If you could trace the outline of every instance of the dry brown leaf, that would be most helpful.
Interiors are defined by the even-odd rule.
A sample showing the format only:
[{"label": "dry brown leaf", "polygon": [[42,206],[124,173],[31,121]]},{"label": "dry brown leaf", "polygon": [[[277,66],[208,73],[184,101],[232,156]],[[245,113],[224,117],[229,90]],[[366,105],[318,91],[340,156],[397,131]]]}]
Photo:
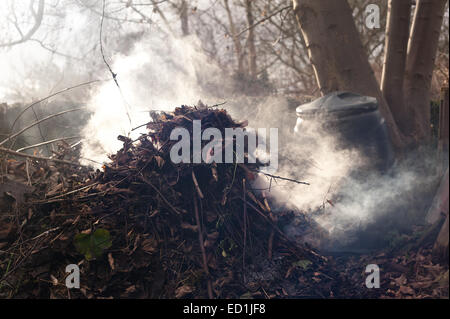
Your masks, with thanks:
[{"label": "dry brown leaf", "polygon": [[58,285],[58,280],[55,276],[51,275],[50,276],[51,280],[54,286]]},{"label": "dry brown leaf", "polygon": [[114,261],[114,260],[111,253],[108,253],[108,261],[110,266],[112,270],[115,270]]},{"label": "dry brown leaf", "polygon": [[406,276],[403,273],[401,276],[395,279],[394,280],[395,284],[398,286],[402,286],[406,284],[407,282]]},{"label": "dry brown leaf", "polygon": [[143,250],[148,253],[154,253],[157,249],[157,242],[154,240],[150,238],[143,240],[143,241],[141,245]]},{"label": "dry brown leaf", "polygon": [[412,287],[405,286],[401,286],[399,290],[400,293],[410,295],[414,295],[415,293],[414,289],[410,288]]},{"label": "dry brown leaf", "polygon": [[159,168],[161,168],[164,164],[165,162],[163,158],[159,156],[154,156],[155,159],[157,163]]},{"label": "dry brown leaf", "polygon": [[182,298],[188,294],[193,292],[193,288],[187,285],[185,285],[176,289],[175,293],[175,297],[178,298]]},{"label": "dry brown leaf", "polygon": [[129,287],[124,291],[129,294],[130,293],[132,293],[136,291],[136,287],[137,286],[133,285]]},{"label": "dry brown leaf", "polygon": [[186,229],[193,230],[191,231],[197,232],[198,228],[196,225],[192,225],[184,222],[182,223],[181,224],[181,228]]}]

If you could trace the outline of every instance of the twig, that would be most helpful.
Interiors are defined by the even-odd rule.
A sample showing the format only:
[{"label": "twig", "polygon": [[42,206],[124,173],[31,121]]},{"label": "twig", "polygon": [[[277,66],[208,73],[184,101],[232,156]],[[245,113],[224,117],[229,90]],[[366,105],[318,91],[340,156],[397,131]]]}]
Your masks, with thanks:
[{"label": "twig", "polygon": [[40,123],[49,119],[62,115],[67,113],[77,111],[85,109],[83,108],[75,108],[77,109],[72,109],[64,111],[50,115],[32,123],[16,133],[15,133],[11,135],[7,138],[0,142],[0,146],[4,144],[14,138],[21,134],[32,127],[39,124]]},{"label": "twig", "polygon": [[29,162],[27,157],[26,162],[26,171],[27,175],[28,185],[31,186],[32,184],[29,171]]},{"label": "twig", "polygon": [[57,228],[53,228],[53,229],[48,230],[35,237],[30,240],[34,241],[33,246],[27,251],[26,255],[24,255],[22,259],[20,259],[14,267],[3,275],[0,279],[0,283],[2,282],[9,276],[18,269],[21,264],[30,256],[32,255],[39,241],[35,240],[45,235],[47,235],[51,232],[55,230]]},{"label": "twig", "polygon": [[266,17],[258,21],[252,25],[246,28],[237,34],[235,37],[239,37],[240,36],[247,31],[253,28],[269,19],[279,13],[287,9],[292,9],[292,5],[289,5],[278,10]]},{"label": "twig", "polygon": [[246,281],[245,278],[245,257],[246,251],[247,231],[247,212],[246,193],[246,181],[244,177],[242,184],[243,182],[243,195],[244,201],[243,199],[244,213],[244,233],[243,252],[243,266],[244,282]]},{"label": "twig", "polygon": [[146,126],[151,123],[155,123],[151,121],[152,122],[148,122],[144,124],[138,126],[131,129],[131,131],[133,131],[144,126]]},{"label": "twig", "polygon": [[200,188],[196,177],[193,168],[192,170],[192,179],[196,190],[200,198],[203,199],[204,197],[204,196]]},{"label": "twig", "polygon": [[267,211],[267,209],[255,196],[251,191],[247,191],[247,193],[252,200],[264,211]]},{"label": "twig", "polygon": [[[46,140],[42,131],[41,126],[40,124],[37,125],[39,132],[40,136],[42,140],[42,142],[45,142]],[[31,108],[35,117],[35,120],[38,121],[39,119],[34,107],[34,106]],[[47,149],[50,153],[50,151],[47,145]]]},{"label": "twig", "polygon": [[215,104],[207,107],[210,107],[208,108],[218,107],[223,105],[227,103],[227,101],[223,101],[225,102]]},{"label": "twig", "polygon": [[50,200],[56,199],[62,197],[78,192],[82,190],[87,189],[91,187],[99,184],[99,182],[95,182],[92,184],[90,184],[86,186],[76,189],[72,191],[66,192],[67,193],[60,194],[56,196],[48,198]]},{"label": "twig", "polygon": [[[286,243],[292,245],[287,247],[296,257],[304,257],[304,255],[300,255],[291,247],[295,247],[294,248],[299,246],[299,244],[293,241],[286,236],[274,222],[254,205],[251,203],[247,201],[247,204],[261,216],[265,220],[269,223],[278,234],[282,240],[283,239]],[[318,254],[311,249],[303,247],[303,249],[309,252],[314,257],[324,261],[326,260],[326,258]],[[240,197],[241,200],[243,200],[243,197]],[[246,193],[249,194],[249,192]]]},{"label": "twig", "polygon": [[17,149],[16,151],[19,152],[36,147],[42,146],[48,144],[49,144],[60,141],[71,139],[81,138],[81,136],[74,136],[72,137],[67,137],[59,138],[51,140],[36,144],[32,145]]},{"label": "twig", "polygon": [[[272,259],[273,245],[274,238],[275,232],[273,228],[269,236],[268,245],[268,259],[270,260]],[[269,213],[269,216],[274,223],[276,222],[276,219],[273,214],[269,205],[264,191],[262,192],[263,200],[264,204],[266,208]]]},{"label": "twig", "polygon": [[140,175],[142,180],[156,191],[164,202],[177,214],[180,214],[180,212],[172,205],[170,203],[154,185],[146,178],[141,174]]},{"label": "twig", "polygon": [[274,236],[275,234],[273,229],[272,229],[269,237],[268,246],[268,259],[271,260],[272,258],[273,244]]},{"label": "twig", "polygon": [[103,0],[102,12],[100,30],[99,38],[101,55],[104,62],[108,69],[111,74],[113,80],[118,88],[120,94],[124,103],[124,107],[131,127],[132,123],[131,118],[128,108],[127,104],[128,104],[125,99],[120,86],[117,80],[117,73],[114,73],[111,67],[107,61],[106,60],[104,53],[103,44],[102,39],[103,25],[105,14],[105,0]]},{"label": "twig", "polygon": [[273,175],[268,173],[260,172],[261,173],[269,177],[276,179],[284,180],[292,182],[299,184],[310,185],[310,183],[306,182],[300,181],[293,179],[280,176]]},{"label": "twig", "polygon": [[87,82],[81,83],[71,87],[66,88],[57,92],[56,92],[28,105],[26,108],[21,111],[14,121],[11,128],[11,134],[13,130],[15,125],[20,118],[27,110],[31,108],[35,105],[40,103],[55,96],[76,88],[98,82],[102,81],[104,80],[93,80]]},{"label": "twig", "polygon": [[205,250],[203,236],[202,231],[199,214],[198,207],[197,198],[196,200],[195,192],[193,197],[195,216],[198,229],[198,236],[200,247],[202,254],[203,264],[203,268],[205,273],[208,278],[207,287],[208,293],[208,297],[213,300],[212,286],[211,282],[210,275],[207,263],[206,251]]},{"label": "twig", "polygon": [[37,160],[53,161],[51,162],[66,164],[74,166],[85,167],[82,164],[59,159],[49,158],[39,156],[31,155],[14,151],[6,148],[0,147],[0,152],[3,152],[12,155],[29,158]]}]

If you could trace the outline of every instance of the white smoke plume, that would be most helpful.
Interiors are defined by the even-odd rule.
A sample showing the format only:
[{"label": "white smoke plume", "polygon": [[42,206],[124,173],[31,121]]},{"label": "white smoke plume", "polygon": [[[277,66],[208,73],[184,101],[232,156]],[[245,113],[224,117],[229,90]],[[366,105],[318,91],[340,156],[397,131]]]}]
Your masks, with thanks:
[{"label": "white smoke plume", "polygon": [[[112,57],[111,69],[117,74],[118,88],[114,81],[106,82],[93,91],[92,97],[88,103],[90,109],[93,113],[85,129],[85,135],[86,141],[83,148],[83,157],[98,161],[106,161],[106,153],[111,153],[117,151],[122,143],[116,140],[117,134],[128,135],[132,128],[150,121],[148,110],[160,110],[167,111],[183,104],[192,105],[196,104],[200,99],[207,103],[216,103],[218,92],[211,92],[205,91],[205,86],[219,80],[221,71],[201,51],[198,41],[194,36],[181,39],[173,38],[162,39],[150,36],[144,38],[126,55],[119,54]],[[135,130],[132,136],[136,136],[146,128]],[[131,124],[128,119],[127,110],[131,118]]]}]

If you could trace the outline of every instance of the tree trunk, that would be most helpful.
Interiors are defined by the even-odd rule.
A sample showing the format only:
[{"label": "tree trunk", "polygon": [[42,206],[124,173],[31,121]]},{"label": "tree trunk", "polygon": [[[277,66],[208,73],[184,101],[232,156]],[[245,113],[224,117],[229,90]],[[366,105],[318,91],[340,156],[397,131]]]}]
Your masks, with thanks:
[{"label": "tree trunk", "polygon": [[449,148],[449,114],[450,116],[449,107],[449,87],[447,86],[441,89],[441,98],[439,116],[439,137],[438,135],[439,144],[438,142],[439,151],[443,153],[448,154]]},{"label": "tree trunk", "polygon": [[449,172],[448,167],[442,179],[441,183],[433,200],[432,205],[428,213],[427,220],[430,222],[438,223],[441,218],[445,218],[445,221],[441,228],[440,232],[435,242],[433,249],[433,253],[437,256],[448,261],[449,237]]},{"label": "tree trunk", "polygon": [[6,138],[9,133],[9,126],[6,117],[7,104],[5,103],[0,103],[0,141]]},{"label": "tree trunk", "polygon": [[413,136],[416,142],[425,142],[431,137],[430,122],[430,94],[431,82],[441,26],[442,24],[446,0],[417,0],[408,48],[404,86],[404,94],[405,104],[410,116],[407,129],[409,135]]},{"label": "tree trunk", "polygon": [[449,253],[449,216],[447,211],[447,214],[446,219],[441,229],[437,239],[433,247],[433,254],[439,258],[439,259],[448,263]]},{"label": "tree trunk", "polygon": [[253,26],[254,22],[252,10],[252,1],[254,0],[246,0],[245,3],[247,19],[248,28],[249,28],[248,32],[248,37],[249,59],[249,75],[254,79],[256,79],[257,74],[256,53],[254,34],[254,30]]},{"label": "tree trunk", "polygon": [[405,71],[411,12],[411,1],[401,1],[389,0],[386,33],[384,61],[381,82],[381,89],[384,97],[389,106],[395,120],[400,129],[404,132],[407,126],[405,122],[408,118],[403,99],[403,83]]},{"label": "tree trunk", "polygon": [[237,31],[235,27],[231,12],[229,5],[228,0],[224,0],[224,3],[225,9],[227,13],[228,21],[230,26],[230,30],[231,36],[233,40],[235,51],[238,63],[238,68],[237,72],[240,76],[244,74],[243,53],[241,44],[238,36],[237,35]]},{"label": "tree trunk", "polygon": [[394,147],[401,148],[403,144],[402,137],[393,118],[392,114],[382,94],[372,69],[368,61],[367,55],[363,48],[352,16],[352,12],[346,0],[293,0],[294,10],[296,17],[307,46],[309,57],[313,66],[318,84],[322,94],[340,90],[351,91],[365,95],[376,97],[379,103],[380,111],[386,121]]},{"label": "tree trunk", "polygon": [[182,35],[185,36],[189,35],[189,26],[188,13],[188,9],[189,5],[188,5],[187,1],[183,0],[181,2],[180,15],[181,25]]}]

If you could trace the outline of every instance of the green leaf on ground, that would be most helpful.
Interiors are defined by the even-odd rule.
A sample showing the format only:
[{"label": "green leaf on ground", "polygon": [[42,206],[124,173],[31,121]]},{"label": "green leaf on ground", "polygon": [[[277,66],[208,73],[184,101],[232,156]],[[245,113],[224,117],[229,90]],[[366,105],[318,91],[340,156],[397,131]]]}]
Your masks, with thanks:
[{"label": "green leaf on ground", "polygon": [[293,262],[292,265],[294,267],[299,267],[303,269],[303,270],[307,270],[308,268],[312,263],[311,261],[304,259],[306,260],[300,260],[296,262]]},{"label": "green leaf on ground", "polygon": [[74,240],[74,244],[78,252],[85,256],[86,260],[91,260],[100,257],[105,249],[111,247],[112,243],[111,237],[109,231],[104,229],[99,228],[93,233],[89,234],[85,234],[81,233],[76,235]]}]

